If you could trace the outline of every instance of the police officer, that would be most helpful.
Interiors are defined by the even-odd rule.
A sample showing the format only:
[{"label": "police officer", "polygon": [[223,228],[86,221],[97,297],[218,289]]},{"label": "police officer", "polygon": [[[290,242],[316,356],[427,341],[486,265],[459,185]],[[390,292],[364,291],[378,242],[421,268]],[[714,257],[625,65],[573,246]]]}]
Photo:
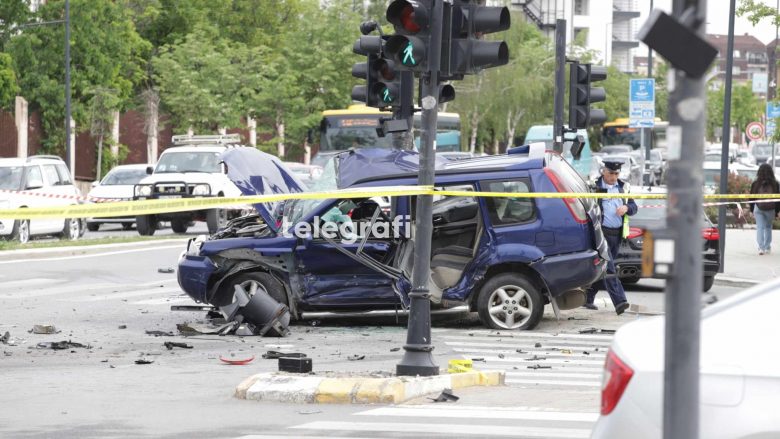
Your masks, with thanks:
[{"label": "police officer", "polygon": [[[607,266],[607,277],[594,283],[587,291],[587,299],[584,307],[594,310],[598,309],[594,302],[595,296],[600,289],[606,289],[610,296],[617,314],[622,314],[629,306],[622,284],[616,274],[616,267],[615,263],[623,237],[624,215],[632,216],[639,210],[633,199],[615,198],[599,199],[599,204],[602,212],[601,223],[604,236],[607,242],[611,258]],[[623,181],[618,178],[622,163],[605,158],[600,177],[596,181],[596,192],[609,193],[628,193],[630,189],[629,183]]]}]

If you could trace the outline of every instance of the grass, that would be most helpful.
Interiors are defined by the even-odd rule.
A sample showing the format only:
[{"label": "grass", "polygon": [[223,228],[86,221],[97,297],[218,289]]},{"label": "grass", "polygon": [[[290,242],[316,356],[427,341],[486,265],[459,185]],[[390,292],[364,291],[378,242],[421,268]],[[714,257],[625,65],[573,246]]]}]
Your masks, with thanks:
[{"label": "grass", "polygon": [[25,244],[21,244],[17,242],[0,240],[0,251],[26,249],[49,248],[77,246],[88,246],[104,244],[126,243],[150,241],[161,241],[175,239],[181,239],[186,236],[162,236],[158,237],[148,236],[129,236],[127,237],[111,237],[92,239],[80,239],[75,241],[61,240],[49,241],[49,240],[37,242],[33,240]]}]

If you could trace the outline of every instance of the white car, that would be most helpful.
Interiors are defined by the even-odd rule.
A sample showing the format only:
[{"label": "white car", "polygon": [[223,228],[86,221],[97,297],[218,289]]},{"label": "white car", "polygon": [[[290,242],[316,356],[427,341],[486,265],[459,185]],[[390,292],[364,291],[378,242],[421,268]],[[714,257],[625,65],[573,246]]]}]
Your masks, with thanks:
[{"label": "white car", "polygon": [[[230,147],[239,146],[240,138],[236,135],[203,135],[201,136],[173,136],[173,146],[163,151],[155,167],[149,166],[146,170],[148,176],[135,186],[133,199],[138,200],[172,198],[226,197],[238,197],[242,193],[227,177],[220,162],[220,154]],[[152,215],[141,215],[136,217],[136,224],[139,235],[153,235],[159,221],[170,221],[172,230],[177,233],[185,233],[192,221],[206,221],[209,233],[213,234],[226,224],[228,220],[241,215],[241,209],[217,208]]]},{"label": "white car", "polygon": [[[780,417],[777,412],[780,401],[780,345],[777,341],[776,311],[780,305],[780,281],[773,281],[752,288],[702,310],[700,350],[700,437],[709,439],[764,438],[780,438]],[[663,430],[664,346],[665,322],[663,317],[653,317],[629,323],[617,330],[605,364],[601,414],[592,433],[592,438],[661,439]]]},{"label": "white car", "polygon": [[[56,156],[41,155],[25,158],[10,158],[0,159],[0,208],[8,209],[66,206],[79,204],[81,193],[73,184],[70,174],[63,160]],[[77,219],[49,219],[17,220],[0,219],[0,236],[6,239],[10,239],[25,243],[34,235],[58,235],[65,239],[75,240],[79,238],[81,230],[81,222]]]},{"label": "white car", "polygon": [[[147,176],[146,169],[148,165],[144,164],[135,164],[131,165],[122,165],[112,168],[100,182],[93,182],[92,188],[88,194],[89,201],[93,202],[110,201],[128,201],[133,200],[135,185]],[[131,217],[121,217],[87,218],[87,227],[89,231],[97,231],[101,224],[121,224],[125,230],[129,230],[135,222],[135,216]]]}]

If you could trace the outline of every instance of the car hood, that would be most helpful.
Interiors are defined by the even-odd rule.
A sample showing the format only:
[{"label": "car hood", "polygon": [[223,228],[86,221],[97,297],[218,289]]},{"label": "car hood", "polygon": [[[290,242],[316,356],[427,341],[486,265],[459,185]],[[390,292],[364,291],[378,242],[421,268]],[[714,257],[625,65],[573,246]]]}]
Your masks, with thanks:
[{"label": "car hood", "polygon": [[[392,150],[373,148],[348,151],[339,156],[338,183],[339,188],[348,188],[364,180],[385,178],[418,173],[420,168],[420,154],[414,151],[402,150]],[[451,163],[449,159],[436,155],[435,160],[435,167],[439,168],[446,163]]]},{"label": "car hood", "polygon": [[[253,148],[237,148],[229,149],[221,154],[221,159],[227,167],[227,177],[238,187],[242,194],[249,196],[258,195],[287,194],[305,192],[305,184],[276,157]],[[255,208],[274,232],[278,232],[277,215],[283,207],[284,201],[253,204]]]}]

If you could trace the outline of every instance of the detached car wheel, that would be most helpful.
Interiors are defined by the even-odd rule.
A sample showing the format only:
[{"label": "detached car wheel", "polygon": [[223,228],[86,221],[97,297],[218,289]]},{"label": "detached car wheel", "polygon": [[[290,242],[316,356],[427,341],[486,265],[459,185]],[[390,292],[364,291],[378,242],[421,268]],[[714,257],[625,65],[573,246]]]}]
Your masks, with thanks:
[{"label": "detached car wheel", "polygon": [[485,326],[494,329],[513,329],[526,330],[535,328],[541,319],[544,308],[544,303],[541,292],[525,277],[517,274],[505,273],[494,277],[484,284],[477,299],[477,308],[480,319]]},{"label": "detached car wheel", "polygon": [[136,217],[136,224],[139,235],[146,236],[152,236],[155,232],[157,228],[157,224],[156,220],[153,215],[142,215]]},{"label": "detached car wheel", "polygon": [[239,274],[220,285],[219,294],[215,301],[212,305],[218,306],[224,306],[232,303],[235,286],[239,285],[252,296],[258,293],[266,293],[279,303],[289,306],[284,288],[277,279],[268,273],[262,272],[248,272]]},{"label": "detached car wheel", "polygon": [[714,276],[706,276],[704,277],[703,286],[703,292],[707,292],[713,287],[714,283]]}]

